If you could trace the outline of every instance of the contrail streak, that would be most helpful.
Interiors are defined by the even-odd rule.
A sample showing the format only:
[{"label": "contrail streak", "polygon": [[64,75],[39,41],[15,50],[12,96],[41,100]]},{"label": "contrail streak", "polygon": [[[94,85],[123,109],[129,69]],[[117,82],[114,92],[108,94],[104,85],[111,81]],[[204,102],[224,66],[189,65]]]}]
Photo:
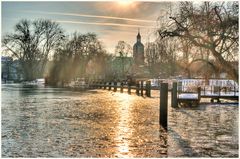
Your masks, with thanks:
[{"label": "contrail streak", "polygon": [[128,18],[117,17],[109,16],[105,16],[95,15],[83,14],[67,13],[52,12],[48,12],[34,11],[24,11],[22,12],[38,13],[52,15],[57,15],[72,16],[86,17],[93,18],[97,18],[110,19],[131,21],[138,22],[153,23],[157,21],[149,20],[138,19]]},{"label": "contrail streak", "polygon": [[79,24],[94,25],[109,26],[122,26],[126,27],[141,28],[155,28],[151,26],[133,25],[126,24],[112,23],[104,23],[90,22],[74,21],[69,21],[57,20],[53,20],[60,23],[66,23]]}]

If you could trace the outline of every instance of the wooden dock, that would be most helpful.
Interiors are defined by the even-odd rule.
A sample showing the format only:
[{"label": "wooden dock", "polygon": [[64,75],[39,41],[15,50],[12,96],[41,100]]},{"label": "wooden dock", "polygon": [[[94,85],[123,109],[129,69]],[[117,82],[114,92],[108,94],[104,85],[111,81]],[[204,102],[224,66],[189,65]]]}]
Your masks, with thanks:
[{"label": "wooden dock", "polygon": [[[211,85],[207,85],[202,81],[192,80],[189,82],[185,82],[185,83],[177,81],[177,92],[180,101],[189,100],[187,97],[184,97],[184,94],[189,94],[193,93],[197,94],[196,101],[194,98],[195,103],[199,103],[201,98],[210,98],[213,103],[216,99],[219,103],[221,99],[238,100],[239,98],[238,86],[234,85],[227,86],[225,85],[213,85],[220,82],[213,81],[209,84],[213,84]],[[115,92],[119,90],[122,92],[126,89],[129,94],[133,93],[132,92],[133,89],[137,95],[151,97],[151,91],[154,90],[160,90],[160,87],[161,83],[157,86],[152,86],[152,85],[150,80],[141,80],[137,81],[134,85],[132,85],[126,82],[107,81],[96,80],[98,81],[89,81],[88,84],[90,88],[99,89],[103,89],[112,90]],[[173,86],[172,88],[173,83],[171,83],[171,85],[170,83],[167,91],[172,92]],[[197,89],[198,87],[200,92],[198,93]]]}]

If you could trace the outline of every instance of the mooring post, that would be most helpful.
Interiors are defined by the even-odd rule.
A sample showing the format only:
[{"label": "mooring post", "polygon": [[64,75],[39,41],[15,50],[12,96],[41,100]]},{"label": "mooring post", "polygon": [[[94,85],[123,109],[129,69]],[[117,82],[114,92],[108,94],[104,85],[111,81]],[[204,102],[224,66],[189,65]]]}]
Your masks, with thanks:
[{"label": "mooring post", "polygon": [[236,87],[235,89],[236,85],[234,81],[234,96],[236,96]]},{"label": "mooring post", "polygon": [[136,81],[136,94],[139,95],[139,88],[140,86],[139,81]]},{"label": "mooring post", "polygon": [[219,97],[221,94],[221,87],[219,85],[218,89]]},{"label": "mooring post", "polygon": [[143,96],[143,80],[141,80],[141,96]]},{"label": "mooring post", "polygon": [[160,125],[167,131],[167,125],[168,119],[167,121],[168,113],[168,83],[161,83],[160,88],[160,104],[159,121]]},{"label": "mooring post", "polygon": [[146,82],[146,87],[147,85],[146,89],[146,93],[147,97],[151,97],[151,81],[150,80]]},{"label": "mooring post", "polygon": [[177,82],[173,82],[172,93],[172,94],[171,98],[172,96],[171,100],[172,98],[171,103],[172,107],[174,108],[178,107],[177,96]]},{"label": "mooring post", "polygon": [[100,79],[98,86],[99,84],[98,88],[100,88],[101,90],[102,86],[102,81]]},{"label": "mooring post", "polygon": [[106,84],[108,83],[104,82],[104,87],[103,87],[105,91],[106,87]]},{"label": "mooring post", "polygon": [[92,88],[95,89],[95,81],[93,79],[92,84]]},{"label": "mooring post", "polygon": [[129,82],[128,83],[128,94],[131,94],[131,86]]},{"label": "mooring post", "polygon": [[198,97],[199,102],[201,99],[201,87],[198,87],[197,89]]},{"label": "mooring post", "polygon": [[205,90],[206,92],[205,86],[204,84],[204,88],[203,92],[204,90],[204,96],[205,94]]},{"label": "mooring post", "polygon": [[148,98],[148,83],[149,82],[145,81],[145,94]]},{"label": "mooring post", "polygon": [[99,83],[99,88],[102,89],[102,85],[103,81],[101,79]]},{"label": "mooring post", "polygon": [[114,81],[114,92],[118,91],[117,90],[117,83],[118,82]]},{"label": "mooring post", "polygon": [[107,90],[111,90],[111,82],[109,82],[109,89]]},{"label": "mooring post", "polygon": [[121,93],[123,93],[123,82],[121,82],[120,85],[121,85],[120,90]]},{"label": "mooring post", "polygon": [[99,88],[99,83],[100,83],[98,79],[96,82],[96,88]]}]

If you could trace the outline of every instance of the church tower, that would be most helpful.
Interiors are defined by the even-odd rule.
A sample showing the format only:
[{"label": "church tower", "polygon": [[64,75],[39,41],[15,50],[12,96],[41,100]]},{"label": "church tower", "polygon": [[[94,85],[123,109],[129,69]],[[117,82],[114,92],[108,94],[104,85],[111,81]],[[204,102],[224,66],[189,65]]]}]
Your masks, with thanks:
[{"label": "church tower", "polygon": [[141,42],[141,37],[139,29],[138,31],[137,38],[137,42],[134,44],[133,49],[133,54],[134,64],[138,66],[140,65],[144,65],[144,46]]}]

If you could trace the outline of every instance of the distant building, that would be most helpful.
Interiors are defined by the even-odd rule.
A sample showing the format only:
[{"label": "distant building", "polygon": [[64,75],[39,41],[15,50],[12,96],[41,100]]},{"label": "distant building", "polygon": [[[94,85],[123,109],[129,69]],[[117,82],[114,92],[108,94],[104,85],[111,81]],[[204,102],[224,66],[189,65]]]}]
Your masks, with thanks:
[{"label": "distant building", "polygon": [[18,81],[22,80],[22,76],[24,76],[19,72],[20,66],[19,60],[13,60],[12,57],[4,56],[2,56],[1,59],[1,67],[2,71],[1,74],[1,78],[3,82],[10,81]]},{"label": "distant building", "polygon": [[133,54],[134,64],[138,66],[143,65],[144,65],[144,46],[141,42],[141,36],[139,30],[138,31],[137,38],[137,42],[134,44],[133,49]]}]

